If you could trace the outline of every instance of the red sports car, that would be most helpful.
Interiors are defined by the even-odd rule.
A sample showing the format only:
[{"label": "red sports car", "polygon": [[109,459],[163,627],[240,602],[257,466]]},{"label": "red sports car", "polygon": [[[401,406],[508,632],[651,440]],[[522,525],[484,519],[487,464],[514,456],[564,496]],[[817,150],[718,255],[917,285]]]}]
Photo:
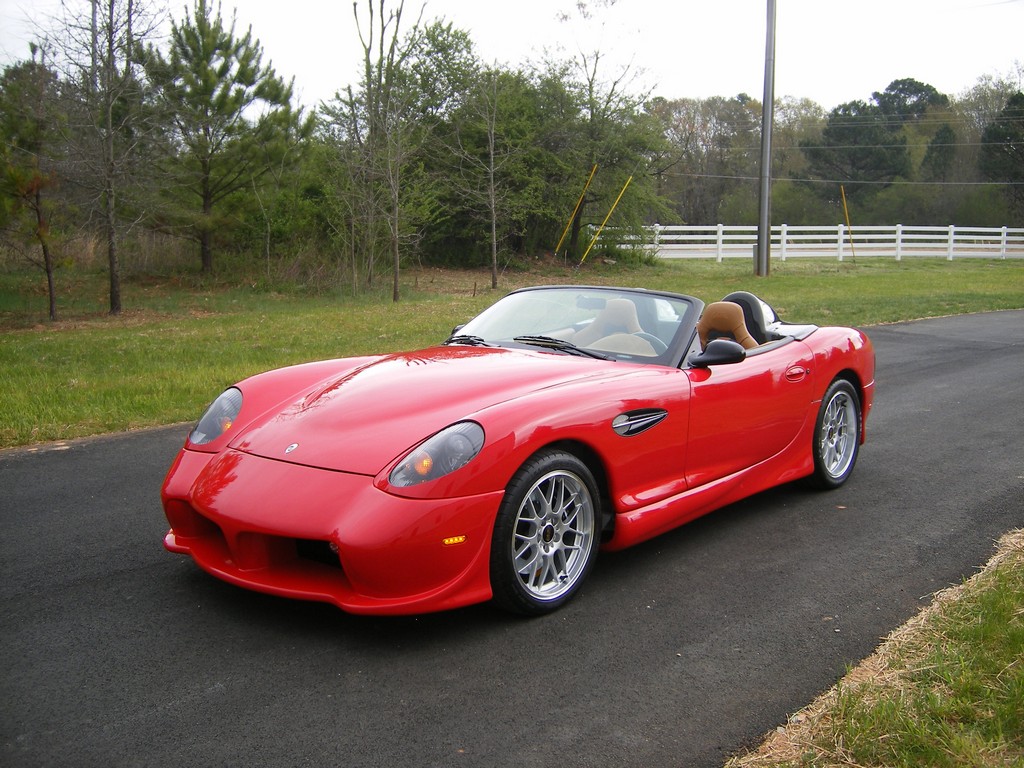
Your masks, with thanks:
[{"label": "red sports car", "polygon": [[874,353],[868,337],[857,329],[783,323],[766,303],[744,291],[707,305],[691,296],[633,289],[556,286],[517,290],[498,301],[438,346],[419,351],[315,362],[271,371],[244,380],[218,396],[192,431],[165,479],[161,496],[168,521],[167,550],[190,555],[201,568],[230,583],[275,595],[328,602],[353,613],[399,614],[437,611],[489,600],[516,613],[539,614],[557,609],[579,591],[599,552],[629,547],[763,489],[803,478],[825,489],[841,486],[854,469],[874,391]]}]

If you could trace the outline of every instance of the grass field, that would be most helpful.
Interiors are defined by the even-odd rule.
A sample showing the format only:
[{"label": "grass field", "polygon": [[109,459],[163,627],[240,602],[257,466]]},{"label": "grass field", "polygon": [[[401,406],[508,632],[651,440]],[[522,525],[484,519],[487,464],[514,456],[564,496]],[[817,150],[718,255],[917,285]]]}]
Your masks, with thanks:
[{"label": "grass field", "polygon": [[[800,322],[864,326],[951,314],[1024,308],[1024,261],[863,260],[856,262],[791,261],[774,265],[770,278],[753,278],[749,262],[673,262],[637,267],[596,263],[579,270],[548,262],[503,276],[498,291],[489,290],[489,273],[411,270],[403,275],[403,302],[392,304],[389,290],[357,296],[308,296],[297,290],[269,291],[242,278],[129,278],[124,282],[124,315],[113,319],[105,314],[105,277],[99,273],[60,274],[59,322],[45,321],[46,296],[40,273],[0,272],[0,448],[192,420],[226,385],[261,370],[315,359],[417,348],[443,340],[450,330],[514,287],[537,283],[620,284],[684,292],[712,301],[735,289],[753,290],[774,305],[784,319]],[[946,597],[882,646],[878,655],[768,741],[763,749],[735,766],[1024,766],[1024,534],[1006,539],[999,561],[968,587]]]},{"label": "grass field", "polygon": [[354,296],[314,296],[255,288],[243,279],[143,278],[125,280],[122,316],[107,317],[103,273],[61,274],[60,321],[45,321],[46,297],[40,272],[0,272],[0,412],[0,448],[193,420],[206,403],[233,381],[263,370],[309,360],[420,348],[444,339],[453,326],[465,321],[509,289],[535,283],[591,283],[632,285],[688,293],[710,301],[738,288],[752,290],[771,302],[783,318],[800,322],[865,326],[930,316],[1024,307],[1024,262],[965,260],[825,262],[792,260],[774,266],[770,278],[754,278],[749,262],[669,262],[637,267],[595,263],[578,270],[547,262],[528,272],[506,273],[497,291],[489,290],[489,273],[413,269],[403,274],[403,301],[393,305],[389,291]]}]

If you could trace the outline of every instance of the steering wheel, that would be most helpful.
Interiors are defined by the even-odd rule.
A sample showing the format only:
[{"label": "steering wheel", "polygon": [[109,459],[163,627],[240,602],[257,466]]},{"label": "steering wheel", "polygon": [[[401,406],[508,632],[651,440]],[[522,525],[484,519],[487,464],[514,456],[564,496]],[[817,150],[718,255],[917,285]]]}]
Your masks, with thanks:
[{"label": "steering wheel", "polygon": [[664,354],[667,350],[667,345],[659,338],[649,333],[641,331],[633,334],[633,335],[646,341],[652,346],[656,354],[659,355]]}]

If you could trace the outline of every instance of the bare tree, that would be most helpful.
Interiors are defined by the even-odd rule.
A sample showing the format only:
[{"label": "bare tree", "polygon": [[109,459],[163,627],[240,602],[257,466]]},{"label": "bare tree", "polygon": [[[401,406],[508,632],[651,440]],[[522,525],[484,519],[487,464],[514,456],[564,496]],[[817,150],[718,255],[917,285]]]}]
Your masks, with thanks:
[{"label": "bare tree", "polygon": [[508,219],[515,198],[506,172],[526,155],[521,140],[526,133],[518,130],[508,119],[506,103],[512,95],[508,90],[515,85],[516,75],[496,69],[489,69],[480,74],[464,105],[463,118],[455,123],[453,154],[458,168],[459,183],[456,191],[472,208],[486,211],[490,247],[491,289],[497,289],[499,241],[499,222]]},{"label": "bare tree", "polygon": [[404,1],[389,10],[386,0],[367,0],[365,19],[360,15],[359,4],[353,1],[353,11],[363,55],[363,74],[358,87],[349,86],[323,109],[325,139],[336,151],[332,165],[341,205],[335,209],[346,223],[333,224],[335,232],[348,242],[354,287],[363,280],[370,286],[374,282],[378,257],[391,261],[393,277],[392,295],[396,302],[399,298],[399,275],[403,226],[402,195],[404,165],[409,155],[410,140],[405,134],[414,127],[408,113],[406,65],[416,41],[418,21],[404,41],[400,35]]},{"label": "bare tree", "polygon": [[[404,0],[400,0],[395,8],[387,9],[387,0],[367,0],[367,20],[360,20],[357,3],[352,3],[363,53],[362,105],[365,117],[363,132],[357,136],[368,180],[372,187],[376,182],[382,185],[383,195],[379,197],[384,204],[384,218],[389,231],[389,249],[392,265],[392,298],[396,303],[400,297],[399,280],[403,220],[402,213],[402,188],[405,165],[414,147],[412,132],[416,127],[409,109],[412,104],[404,67],[416,48],[421,14],[405,39],[401,37],[401,23],[404,10]],[[355,104],[356,100],[350,90],[350,103]]]},{"label": "bare tree", "polygon": [[106,246],[109,277],[109,314],[118,316],[122,309],[121,288],[120,239],[127,217],[124,197],[132,178],[132,164],[152,127],[144,116],[144,87],[138,71],[139,40],[152,36],[158,27],[159,17],[144,9],[140,0],[92,0],[88,17],[70,0],[62,0],[60,23],[53,43],[63,82],[71,99],[66,137],[73,163],[69,175],[86,192],[90,210],[98,219]]}]

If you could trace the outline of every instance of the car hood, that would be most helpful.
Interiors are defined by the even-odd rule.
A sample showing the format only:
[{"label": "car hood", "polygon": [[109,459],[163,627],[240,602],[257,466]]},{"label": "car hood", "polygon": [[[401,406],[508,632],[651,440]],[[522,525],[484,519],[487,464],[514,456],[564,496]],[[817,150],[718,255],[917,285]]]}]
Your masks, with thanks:
[{"label": "car hood", "polygon": [[417,443],[454,422],[472,417],[483,409],[541,390],[588,378],[605,378],[621,375],[634,366],[540,352],[470,347],[437,347],[415,352],[388,355],[329,379],[299,394],[279,411],[265,415],[243,429],[230,445],[236,449],[262,457],[332,470],[375,475]]}]

